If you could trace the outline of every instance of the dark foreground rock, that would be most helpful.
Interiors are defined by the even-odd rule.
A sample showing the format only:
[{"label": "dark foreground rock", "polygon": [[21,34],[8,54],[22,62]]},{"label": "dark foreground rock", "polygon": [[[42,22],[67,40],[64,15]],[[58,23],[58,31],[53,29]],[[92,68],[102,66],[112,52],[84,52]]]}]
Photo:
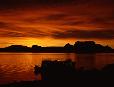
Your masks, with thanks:
[{"label": "dark foreground rock", "polygon": [[[100,87],[106,86],[111,87],[109,86],[114,86],[114,64],[110,64],[106,66],[102,69],[100,70],[94,69],[90,70],[86,70],[83,68],[81,68],[77,70],[75,67],[75,63],[69,60],[65,61],[44,61],[42,62],[42,66],[37,68],[34,68],[39,72],[35,72],[35,75],[41,74],[42,76],[42,80],[38,81],[39,80],[29,81],[15,82],[10,84],[2,85],[0,87],[66,87],[64,86],[69,87],[98,87],[102,86]],[[38,69],[40,70],[37,70]]]}]

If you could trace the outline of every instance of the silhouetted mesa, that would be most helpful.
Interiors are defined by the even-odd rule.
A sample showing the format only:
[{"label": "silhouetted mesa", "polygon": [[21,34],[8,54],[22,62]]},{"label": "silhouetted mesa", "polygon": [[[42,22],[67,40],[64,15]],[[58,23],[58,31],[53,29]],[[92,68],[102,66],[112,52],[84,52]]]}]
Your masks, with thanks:
[{"label": "silhouetted mesa", "polygon": [[102,53],[100,52],[105,53],[109,53],[114,52],[114,49],[110,48],[112,47],[107,46],[103,46],[99,44],[97,44],[93,41],[78,41],[73,45],[72,45],[68,43],[63,47],[43,47],[36,45],[32,45],[34,46],[30,47],[19,45],[12,45],[8,47],[4,48],[0,48],[0,52],[37,52],[42,53],[40,52],[45,53]]},{"label": "silhouetted mesa", "polygon": [[31,48],[27,47],[28,46],[16,45],[12,45],[3,49],[6,51],[13,52],[23,52],[30,51]]},{"label": "silhouetted mesa", "polygon": [[114,49],[110,48],[112,47],[107,46],[103,46],[99,44],[97,44],[93,41],[82,41],[84,42],[77,41],[76,43],[75,41],[74,48],[75,49],[77,53],[85,53],[98,52],[98,53],[101,52],[105,52],[103,53],[108,52],[114,52]]}]

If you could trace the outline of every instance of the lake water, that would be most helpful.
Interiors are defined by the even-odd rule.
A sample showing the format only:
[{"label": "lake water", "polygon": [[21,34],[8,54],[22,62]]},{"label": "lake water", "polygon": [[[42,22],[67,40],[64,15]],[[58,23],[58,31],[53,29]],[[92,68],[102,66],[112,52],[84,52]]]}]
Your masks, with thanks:
[{"label": "lake water", "polygon": [[67,59],[71,59],[76,62],[76,68],[85,67],[85,69],[90,69],[95,68],[100,69],[105,66],[105,65],[114,63],[114,53],[110,53],[94,54],[82,54],[66,53],[0,53],[0,84],[10,83],[15,81],[19,81],[34,80],[35,78],[34,72],[32,71],[34,71],[34,67],[35,65],[39,65],[40,67],[42,60],[63,60],[63,61]]}]

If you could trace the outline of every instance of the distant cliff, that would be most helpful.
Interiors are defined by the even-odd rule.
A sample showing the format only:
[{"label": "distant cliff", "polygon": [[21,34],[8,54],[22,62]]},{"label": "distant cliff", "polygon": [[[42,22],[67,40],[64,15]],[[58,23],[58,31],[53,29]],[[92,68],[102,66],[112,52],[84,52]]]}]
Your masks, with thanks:
[{"label": "distant cliff", "polygon": [[102,52],[114,52],[114,51],[111,47],[107,46],[103,46],[99,44],[97,44],[93,41],[86,41],[82,42],[78,41],[74,44],[74,50],[75,48],[76,52],[81,53],[79,52],[83,53],[88,52],[86,53],[95,52],[99,52],[97,53]]},{"label": "distant cliff", "polygon": [[42,53],[40,52],[45,53],[72,53],[70,52],[77,53],[110,53],[114,52],[114,49],[110,48],[112,47],[107,46],[103,46],[99,44],[97,44],[93,41],[78,41],[73,45],[72,45],[68,43],[63,47],[43,47],[35,45],[34,45],[31,47],[24,46],[20,45],[12,45],[8,47],[2,48],[0,48],[0,52],[37,52]]}]

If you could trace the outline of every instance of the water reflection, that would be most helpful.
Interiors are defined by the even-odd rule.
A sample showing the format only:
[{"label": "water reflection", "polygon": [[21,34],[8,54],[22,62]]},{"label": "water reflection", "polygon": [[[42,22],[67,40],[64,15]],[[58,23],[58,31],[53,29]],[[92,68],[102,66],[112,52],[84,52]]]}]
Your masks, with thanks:
[{"label": "water reflection", "polygon": [[113,53],[109,54],[82,54],[66,53],[0,53],[0,84],[13,82],[16,81],[29,80],[33,80],[35,79],[34,72],[34,67],[35,65],[39,65],[40,67],[42,60],[61,60],[63,61],[70,58],[71,60],[76,62],[76,67],[79,68],[84,67],[86,69],[91,69],[95,68],[100,69],[105,66],[105,65],[114,63],[114,55]]}]

